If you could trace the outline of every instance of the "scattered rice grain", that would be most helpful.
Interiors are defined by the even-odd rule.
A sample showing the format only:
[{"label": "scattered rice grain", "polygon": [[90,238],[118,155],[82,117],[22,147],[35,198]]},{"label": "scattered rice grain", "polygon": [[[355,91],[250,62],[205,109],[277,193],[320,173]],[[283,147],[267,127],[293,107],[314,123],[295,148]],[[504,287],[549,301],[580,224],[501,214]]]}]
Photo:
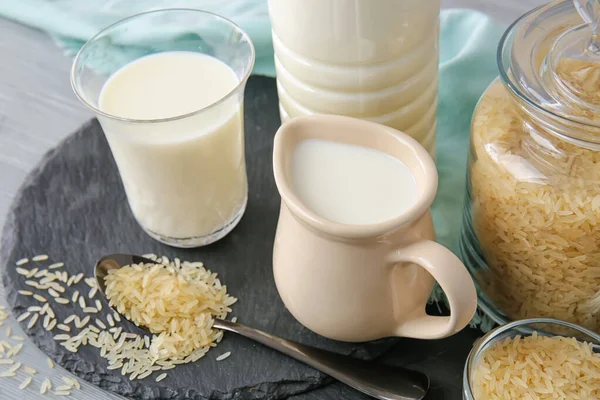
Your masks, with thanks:
[{"label": "scattered rice grain", "polygon": [[28,325],[27,326],[28,329],[32,329],[34,327],[38,320],[39,316],[38,314],[33,314],[33,315],[29,321]]},{"label": "scattered rice grain", "polygon": [[45,298],[42,296],[38,294],[35,294],[34,293],[33,298],[40,302],[44,303],[47,302],[46,298]]},{"label": "scattered rice grain", "polygon": [[160,382],[161,381],[167,377],[167,373],[162,373],[156,377],[156,382]]},{"label": "scattered rice grain", "polygon": [[27,377],[19,386],[18,388],[21,390],[24,390],[32,381],[32,377]]},{"label": "scattered rice grain", "polygon": [[48,331],[52,331],[57,324],[57,323],[56,319],[52,319],[49,324],[47,328],[45,329]]},{"label": "scattered rice grain", "polygon": [[32,375],[34,375],[38,372],[36,370],[30,367],[26,366],[24,366],[23,369],[26,373],[28,373]]},{"label": "scattered rice grain", "polygon": [[27,311],[23,313],[16,319],[18,321],[16,322],[21,322],[28,318],[32,314],[28,311]]}]

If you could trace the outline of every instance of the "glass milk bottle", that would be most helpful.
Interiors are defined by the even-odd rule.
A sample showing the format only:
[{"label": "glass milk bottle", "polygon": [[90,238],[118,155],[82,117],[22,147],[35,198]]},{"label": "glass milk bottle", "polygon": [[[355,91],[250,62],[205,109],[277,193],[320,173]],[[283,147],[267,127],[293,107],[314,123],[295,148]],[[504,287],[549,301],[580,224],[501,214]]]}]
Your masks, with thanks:
[{"label": "glass milk bottle", "polygon": [[435,141],[438,78],[440,0],[269,0],[269,9],[272,27],[280,111],[282,122],[301,115],[320,114],[335,114],[366,119],[403,131],[418,140],[431,154],[435,155]]}]

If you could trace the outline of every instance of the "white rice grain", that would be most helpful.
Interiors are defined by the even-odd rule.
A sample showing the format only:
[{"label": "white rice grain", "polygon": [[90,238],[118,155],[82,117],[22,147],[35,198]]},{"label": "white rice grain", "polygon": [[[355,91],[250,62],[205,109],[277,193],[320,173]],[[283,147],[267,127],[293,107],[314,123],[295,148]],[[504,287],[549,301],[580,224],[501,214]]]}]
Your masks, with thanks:
[{"label": "white rice grain", "polygon": [[32,377],[28,377],[18,386],[19,390],[24,390],[32,381]]},{"label": "white rice grain", "polygon": [[40,394],[45,394],[52,386],[50,379],[46,378],[42,383],[40,389]]},{"label": "white rice grain", "polygon": [[57,324],[57,323],[56,319],[52,319],[49,324],[47,328],[45,329],[48,331],[52,331]]},{"label": "white rice grain", "polygon": [[22,363],[20,362],[18,362],[12,366],[7,372],[16,373],[22,365]]},{"label": "white rice grain", "polygon": [[75,284],[79,283],[82,279],[84,277],[84,273],[80,273],[76,275],[74,281]]},{"label": "white rice grain", "polygon": [[29,271],[26,277],[29,278],[33,278],[35,274],[39,271],[39,268],[36,267]]},{"label": "white rice grain", "polygon": [[80,385],[78,381],[75,379],[73,379],[68,377],[64,377],[62,378],[64,382],[72,387],[74,387],[78,389],[80,389]]},{"label": "white rice grain", "polygon": [[23,313],[17,318],[17,322],[21,322],[28,318],[32,314],[28,311],[27,311]]},{"label": "white rice grain", "polygon": [[34,275],[35,278],[40,278],[48,274],[49,271],[47,269],[43,269]]},{"label": "white rice grain", "polygon": [[32,329],[34,327],[38,320],[39,316],[38,314],[33,314],[33,315],[29,321],[28,325],[27,326],[28,329]]},{"label": "white rice grain", "polygon": [[24,366],[23,369],[26,373],[28,373],[32,375],[34,375],[38,372],[36,370],[30,367],[26,366]]},{"label": "white rice grain", "polygon": [[40,302],[44,303],[47,302],[46,298],[45,298],[42,296],[38,294],[35,294],[34,293],[33,298]]},{"label": "white rice grain", "polygon": [[221,355],[216,358],[216,361],[220,361],[224,360],[230,356],[231,354],[231,352],[227,352]]}]

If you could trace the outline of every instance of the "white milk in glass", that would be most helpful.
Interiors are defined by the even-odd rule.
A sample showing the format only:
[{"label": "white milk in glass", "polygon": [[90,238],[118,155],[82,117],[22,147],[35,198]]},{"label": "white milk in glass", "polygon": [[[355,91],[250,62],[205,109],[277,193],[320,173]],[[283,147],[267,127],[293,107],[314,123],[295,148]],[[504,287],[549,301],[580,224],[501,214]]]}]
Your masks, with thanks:
[{"label": "white milk in glass", "polygon": [[378,150],[359,146],[318,139],[306,139],[297,144],[294,150],[292,165],[292,179],[294,190],[302,202],[316,214],[331,221],[346,224],[370,224],[382,222],[399,216],[416,204],[418,197],[416,180],[408,167],[400,160]]},{"label": "white milk in glass", "polygon": [[437,108],[439,43],[439,22],[440,0],[269,0],[281,117],[283,121],[299,116],[318,114],[336,114],[364,119],[383,124],[404,132],[415,138],[431,153],[435,153],[436,112]]},{"label": "white milk in glass", "polygon": [[[245,208],[247,193],[241,101],[237,94],[224,98],[238,86],[239,80],[231,68],[218,59],[200,53],[172,51],[150,55],[127,64],[111,76],[102,89],[99,100],[99,110],[114,116],[138,120],[138,122],[125,123],[100,116],[101,122],[119,170],[132,211],[138,221],[151,235],[165,238],[186,239],[210,235],[231,223],[237,223]],[[167,121],[148,121],[190,115]],[[210,106],[221,99],[218,106]],[[206,107],[202,112],[193,113]]]}]

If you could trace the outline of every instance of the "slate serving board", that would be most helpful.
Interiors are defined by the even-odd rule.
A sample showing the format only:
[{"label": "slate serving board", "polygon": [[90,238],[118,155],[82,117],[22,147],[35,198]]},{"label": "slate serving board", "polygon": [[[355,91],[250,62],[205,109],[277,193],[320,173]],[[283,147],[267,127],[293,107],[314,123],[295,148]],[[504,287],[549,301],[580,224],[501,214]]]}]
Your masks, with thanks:
[{"label": "slate serving board", "polygon": [[[189,260],[201,260],[211,270],[218,273],[232,295],[240,298],[232,313],[241,322],[291,340],[363,358],[375,358],[391,350],[385,360],[393,363],[410,365],[431,375],[434,383],[429,399],[460,399],[460,373],[466,355],[478,333],[468,330],[450,339],[432,342],[391,339],[356,345],[327,340],[303,328],[286,310],[277,293],[271,270],[271,254],[280,201],[272,176],[272,138],[280,124],[274,78],[252,77],[248,82],[245,101],[246,147],[249,184],[249,203],[243,219],[233,232],[217,243],[200,249],[182,250],[160,244],[145,234],[131,215],[115,164],[98,122],[93,119],[48,153],[27,179],[16,198],[3,231],[0,253],[8,302],[15,317],[37,301],[17,293],[19,289],[31,290],[23,277],[16,273],[14,264],[19,258],[48,253],[50,258],[39,266],[62,261],[70,275],[82,272],[91,277],[94,263],[102,255],[119,252],[144,254],[149,252]],[[54,333],[46,332],[40,323],[28,330],[25,321],[21,324],[35,344],[66,369],[101,388],[135,399],[288,399],[321,399],[360,398],[364,397],[320,373],[275,352],[231,334],[226,334],[223,342],[198,363],[179,366],[166,379],[157,384],[152,378],[131,381],[116,371],[107,370],[107,364],[93,347],[83,347],[75,354],[64,350],[53,338]],[[72,313],[82,313],[78,307],[52,303],[58,318],[63,320]],[[230,350],[232,354],[226,361],[216,362],[215,357]],[[141,333],[138,328],[125,322],[125,330]],[[87,286],[82,282],[75,288],[87,291]],[[452,368],[444,368],[444,363],[450,363]],[[436,381],[449,383],[436,386]]]}]

